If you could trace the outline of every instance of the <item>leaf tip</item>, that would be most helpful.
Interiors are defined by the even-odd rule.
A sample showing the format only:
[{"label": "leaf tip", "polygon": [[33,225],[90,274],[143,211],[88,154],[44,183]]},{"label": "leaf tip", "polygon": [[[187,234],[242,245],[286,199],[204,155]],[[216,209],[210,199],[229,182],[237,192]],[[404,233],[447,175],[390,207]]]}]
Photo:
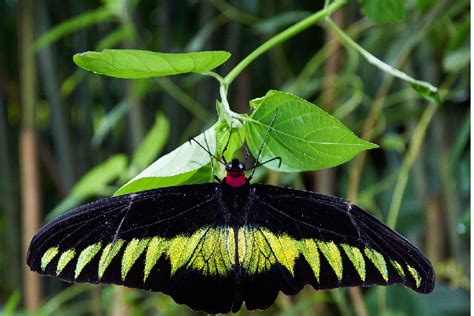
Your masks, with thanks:
[{"label": "leaf tip", "polygon": [[83,52],[81,53],[77,53],[73,55],[73,62],[78,66],[84,69],[88,70],[89,69],[85,68],[84,61],[84,57],[85,59],[88,53],[89,52]]},{"label": "leaf tip", "polygon": [[231,56],[231,53],[227,51],[219,51],[222,56],[222,58],[225,60],[223,61],[227,61]]},{"label": "leaf tip", "polygon": [[367,150],[380,148],[381,147],[377,144],[371,142],[365,141],[366,145],[367,149],[366,147]]}]

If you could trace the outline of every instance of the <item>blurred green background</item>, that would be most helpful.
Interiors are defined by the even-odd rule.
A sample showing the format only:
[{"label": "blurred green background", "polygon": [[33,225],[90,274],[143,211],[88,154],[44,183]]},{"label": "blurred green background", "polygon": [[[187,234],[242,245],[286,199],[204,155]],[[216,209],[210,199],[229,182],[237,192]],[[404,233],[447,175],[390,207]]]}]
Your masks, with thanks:
[{"label": "blurred green background", "polygon": [[[220,0],[102,1],[25,1],[4,0],[0,4],[0,314],[67,315],[180,315],[193,313],[187,307],[175,304],[167,295],[111,286],[69,285],[51,278],[40,278],[26,270],[25,251],[33,233],[50,217],[83,202],[113,194],[115,190],[154,160],[211,125],[216,120],[215,107],[219,87],[213,78],[193,75],[134,81],[109,78],[84,71],[73,65],[72,55],[79,52],[109,48],[134,48],[165,52],[182,52],[202,50],[228,50],[233,57],[216,71],[223,76],[243,58],[266,40],[323,7],[323,1]],[[260,169],[257,175],[260,182],[299,187],[348,198],[390,224],[424,251],[433,263],[437,274],[436,290],[428,295],[420,295],[401,286],[381,287],[352,290],[315,291],[307,287],[297,296],[287,297],[281,294],[271,309],[257,313],[269,315],[468,315],[470,306],[470,90],[470,1],[424,0],[350,0],[331,17],[355,41],[378,58],[418,79],[427,81],[439,88],[440,104],[425,100],[406,83],[387,74],[370,64],[351,47],[346,47],[324,21],[308,29],[257,59],[236,79],[229,93],[232,110],[243,113],[249,111],[248,101],[274,89],[290,92],[313,102],[341,120],[361,137],[379,144],[381,148],[361,154],[350,162],[333,169],[301,174],[281,174]],[[243,308],[239,314],[251,314]]]}]

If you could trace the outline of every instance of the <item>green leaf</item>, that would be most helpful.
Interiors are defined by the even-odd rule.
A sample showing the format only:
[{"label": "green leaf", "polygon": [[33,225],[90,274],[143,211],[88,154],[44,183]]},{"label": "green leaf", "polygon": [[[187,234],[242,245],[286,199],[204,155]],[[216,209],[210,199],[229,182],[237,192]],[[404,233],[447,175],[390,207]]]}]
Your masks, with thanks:
[{"label": "green leaf", "polygon": [[100,22],[106,21],[114,17],[114,13],[106,6],[102,6],[95,10],[87,12],[72,18],[61,23],[50,30],[46,33],[40,36],[33,44],[32,49],[37,50],[42,48],[55,42],[61,38],[75,31],[80,29],[94,24]]},{"label": "green leaf", "polygon": [[243,127],[233,127],[232,132],[229,139],[230,128],[225,120],[220,120],[215,127],[216,131],[217,151],[221,156],[224,148],[227,142],[229,142],[225,153],[224,154],[226,161],[230,161],[234,158],[236,158],[236,153],[243,145],[245,138],[245,131]]},{"label": "green leaf", "polygon": [[[140,191],[166,186],[177,185],[185,183],[189,180],[192,175],[182,175],[194,172],[203,167],[209,165],[211,159],[209,155],[206,151],[193,141],[188,141],[173,151],[162,157],[156,161],[138,175],[115,192],[114,196]],[[214,128],[212,127],[195,138],[204,148],[209,147],[209,151],[214,154],[216,150],[216,138]],[[210,177],[211,173],[209,170],[208,174]],[[147,180],[140,180],[145,178]]]},{"label": "green leaf", "polygon": [[193,72],[196,73],[202,73],[215,68],[222,64],[230,57],[230,53],[223,51],[210,51],[174,54],[153,52],[149,51],[124,49],[107,49],[100,52],[87,52],[74,55],[73,60],[78,66],[92,72],[118,78],[131,79],[145,78],[166,76]]},{"label": "green leaf", "polygon": [[209,164],[198,169],[185,173],[179,174],[174,176],[166,177],[144,177],[136,180],[132,182],[125,187],[120,188],[114,195],[114,196],[132,193],[150,189],[157,188],[173,186],[185,184],[190,184],[207,183],[212,180],[212,175],[210,166]]},{"label": "green leaf", "polygon": [[132,159],[131,166],[134,169],[142,170],[152,162],[161,152],[166,144],[169,136],[170,128],[170,124],[168,120],[163,113],[159,113],[156,117],[155,122],[153,126],[142,141],[138,147],[135,151]]},{"label": "green leaf", "polygon": [[386,150],[392,150],[401,153],[405,150],[406,145],[404,140],[403,137],[398,134],[394,133],[390,133],[383,136],[383,137],[381,146]]},{"label": "green leaf", "polygon": [[425,13],[434,6],[437,2],[437,0],[417,0],[416,2],[418,9],[422,12],[420,13]]},{"label": "green leaf", "polygon": [[75,72],[65,79],[61,85],[60,89],[62,96],[66,97],[70,95],[81,81],[83,80],[86,74],[86,72],[81,69],[77,69]]},{"label": "green leaf", "polygon": [[260,34],[267,35],[278,31],[285,27],[291,26],[291,25],[296,23],[306,18],[311,15],[311,12],[305,11],[287,11],[282,13],[263,20],[262,22],[257,23],[252,27]]},{"label": "green leaf", "polygon": [[69,194],[58,204],[49,212],[45,218],[45,221],[48,222],[52,220],[62,214],[72,209],[80,204],[87,198],[85,197],[80,197],[73,194]]},{"label": "green leaf", "polygon": [[6,302],[2,308],[3,309],[2,314],[6,316],[12,316],[16,314],[15,312],[21,300],[21,296],[20,291],[17,289],[13,291],[13,292],[8,298]]},{"label": "green leaf", "polygon": [[438,93],[433,91],[427,87],[423,85],[419,85],[415,83],[411,83],[411,85],[415,91],[417,91],[419,95],[423,97],[425,99],[430,102],[436,102],[440,103],[441,102],[440,97]]},{"label": "green leaf", "polygon": [[468,39],[464,44],[464,45],[454,50],[447,53],[443,60],[443,69],[448,72],[458,72],[464,69],[468,68],[470,61],[470,43]]},{"label": "green leaf", "polygon": [[105,187],[111,182],[119,177],[125,171],[127,164],[127,157],[123,154],[118,154],[111,157],[107,160],[98,165],[85,174],[73,188],[72,190],[72,194],[82,197],[88,197],[94,195],[99,191]]},{"label": "green leaf", "polygon": [[448,43],[447,48],[444,54],[443,63],[443,69],[448,72],[458,72],[464,69],[468,68],[470,61],[470,20],[468,15],[463,20],[455,25],[455,33],[451,37]]},{"label": "green leaf", "polygon": [[136,36],[134,29],[132,26],[123,26],[113,31],[99,41],[96,47],[97,50],[102,50],[106,49],[111,48],[118,45],[123,41],[124,41],[129,38]]},{"label": "green leaf", "polygon": [[362,13],[372,20],[377,23],[382,23],[403,21],[405,19],[405,15],[404,0],[365,0],[362,6]]},{"label": "green leaf", "polygon": [[225,15],[219,15],[214,18],[201,27],[196,34],[192,37],[188,43],[185,48],[186,51],[198,51],[204,47],[208,40],[212,35],[215,32],[224,24],[229,20]]},{"label": "green leaf", "polygon": [[119,122],[125,115],[130,109],[132,105],[131,101],[127,98],[125,98],[110,111],[101,119],[95,132],[92,139],[92,146],[96,147],[100,146],[104,139],[109,133]]},{"label": "green leaf", "polygon": [[107,160],[96,166],[85,174],[76,184],[73,188],[70,194],[47,215],[46,220],[50,220],[60,215],[76,206],[89,197],[97,195],[99,192],[104,191],[108,184],[117,179],[125,172],[127,164],[127,157],[123,154],[118,154],[111,157]]},{"label": "green leaf", "polygon": [[270,131],[259,161],[261,162],[278,156],[283,160],[279,169],[277,160],[266,165],[268,168],[279,171],[293,172],[322,169],[336,166],[350,160],[361,151],[379,147],[359,138],[339,121],[313,104],[296,96],[278,91],[272,90],[265,97],[250,101],[254,111],[245,125],[247,143],[252,154],[256,156],[271,122],[274,116],[275,121]]}]

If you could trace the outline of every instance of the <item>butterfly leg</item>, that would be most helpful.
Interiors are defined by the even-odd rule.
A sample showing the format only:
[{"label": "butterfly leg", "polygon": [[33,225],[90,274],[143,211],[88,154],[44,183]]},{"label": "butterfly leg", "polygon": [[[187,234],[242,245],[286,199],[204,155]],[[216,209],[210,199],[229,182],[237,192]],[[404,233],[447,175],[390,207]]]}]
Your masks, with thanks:
[{"label": "butterfly leg", "polygon": [[213,178],[219,183],[221,183],[222,182],[220,178],[216,175],[214,167],[214,164],[211,158],[211,171],[213,175]]},{"label": "butterfly leg", "polygon": [[246,165],[247,160],[250,155],[250,152],[247,146],[246,145],[244,146],[245,154],[243,162],[244,166]]}]

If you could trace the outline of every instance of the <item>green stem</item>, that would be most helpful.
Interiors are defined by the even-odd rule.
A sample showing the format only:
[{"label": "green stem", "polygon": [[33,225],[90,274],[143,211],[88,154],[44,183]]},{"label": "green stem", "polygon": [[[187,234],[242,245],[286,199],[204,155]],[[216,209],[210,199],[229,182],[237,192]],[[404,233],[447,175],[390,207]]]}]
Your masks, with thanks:
[{"label": "green stem", "polygon": [[222,84],[224,79],[223,78],[223,77],[216,73],[212,71],[208,71],[201,74],[205,75],[210,76],[214,78],[219,81],[220,84]]},{"label": "green stem", "polygon": [[163,77],[156,80],[156,81],[164,91],[165,91],[175,100],[185,108],[196,116],[200,121],[205,122],[213,115],[208,111],[200,104],[179,87],[170,79],[166,77]]},{"label": "green stem", "polygon": [[427,129],[436,111],[446,96],[446,92],[453,83],[455,79],[455,76],[449,76],[442,85],[440,101],[436,102],[431,102],[424,112],[414,132],[410,146],[401,167],[395,187],[387,218],[387,225],[392,228],[395,228],[399,213],[403,196],[406,188],[411,169],[422,148]]},{"label": "green stem", "polygon": [[331,14],[345,4],[347,0],[336,0],[325,9],[323,9],[313,14],[308,17],[271,38],[256,49],[245,58],[228,73],[223,82],[228,87],[238,75],[255,59],[268,50],[294,36],[318,22]]},{"label": "green stem", "polygon": [[345,44],[356,50],[370,63],[377,67],[381,70],[391,75],[407,82],[413,85],[422,87],[429,90],[430,92],[434,93],[438,92],[438,89],[429,83],[424,81],[417,80],[409,76],[405,73],[399,70],[392,66],[387,64],[376,57],[367,51],[358,44],[348,35],[335,24],[331,19],[326,19],[328,24],[339,36],[343,40]]},{"label": "green stem", "polygon": [[392,228],[396,228],[395,227],[402,200],[408,179],[410,170],[422,147],[425,135],[430,122],[440,103],[435,102],[430,104],[423,114],[423,115],[414,133],[413,139],[408,151],[408,153],[402,165],[394,191],[393,196],[388,215],[387,221],[387,225]]}]

